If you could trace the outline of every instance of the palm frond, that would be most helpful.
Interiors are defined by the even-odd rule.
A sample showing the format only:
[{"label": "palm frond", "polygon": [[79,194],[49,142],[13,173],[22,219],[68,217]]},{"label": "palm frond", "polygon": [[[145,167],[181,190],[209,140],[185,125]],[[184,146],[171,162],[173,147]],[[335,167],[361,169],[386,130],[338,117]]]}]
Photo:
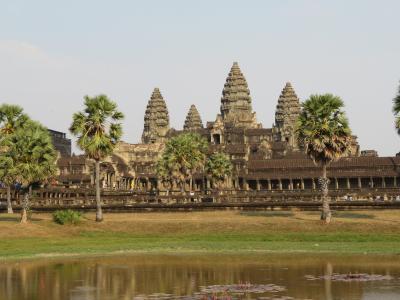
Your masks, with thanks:
[{"label": "palm frond", "polygon": [[302,105],[302,111],[298,119],[296,126],[296,132],[298,136],[299,144],[303,146],[307,155],[317,164],[328,164],[347,154],[350,149],[352,137],[348,121],[345,114],[342,110],[344,103],[340,98],[331,94],[323,95],[311,95]]},{"label": "palm frond", "polygon": [[91,158],[98,160],[100,160],[112,153],[116,144],[120,139],[122,135],[122,125],[115,122],[123,119],[123,114],[117,110],[117,105],[106,96],[102,94],[94,97],[84,96],[84,103],[85,107],[84,111],[73,114],[73,121],[70,127],[70,132],[76,136],[77,136],[77,145]]}]

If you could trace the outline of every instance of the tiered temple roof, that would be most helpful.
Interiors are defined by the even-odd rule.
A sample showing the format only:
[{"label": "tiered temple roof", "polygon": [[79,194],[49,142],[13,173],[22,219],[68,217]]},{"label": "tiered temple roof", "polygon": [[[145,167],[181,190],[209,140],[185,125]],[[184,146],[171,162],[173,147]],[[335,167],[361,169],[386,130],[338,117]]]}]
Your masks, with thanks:
[{"label": "tiered temple roof", "polygon": [[287,82],[281,93],[280,97],[279,97],[277,106],[276,107],[275,120],[276,126],[281,128],[288,125],[293,126],[295,123],[300,113],[301,108],[299,99],[296,94],[290,82]]},{"label": "tiered temple roof", "polygon": [[287,82],[281,93],[276,107],[275,120],[275,126],[278,128],[281,140],[286,140],[295,147],[295,141],[291,138],[295,136],[294,133],[296,122],[300,113],[301,109],[300,101],[295,92],[290,82]]},{"label": "tiered temple roof", "polygon": [[252,110],[251,98],[249,89],[245,78],[241,71],[237,62],[234,62],[226,80],[222,94],[220,111],[224,122],[233,122],[236,126],[245,127],[254,127],[255,123],[255,115]]},{"label": "tiered temple roof", "polygon": [[155,88],[148,103],[145,114],[144,121],[144,128],[142,136],[142,142],[146,144],[158,142],[162,142],[170,129],[168,109],[159,89]]},{"label": "tiered temple roof", "polygon": [[191,105],[191,106],[186,117],[186,119],[183,127],[185,131],[186,130],[196,130],[201,129],[203,128],[203,124],[199,113],[195,105]]}]

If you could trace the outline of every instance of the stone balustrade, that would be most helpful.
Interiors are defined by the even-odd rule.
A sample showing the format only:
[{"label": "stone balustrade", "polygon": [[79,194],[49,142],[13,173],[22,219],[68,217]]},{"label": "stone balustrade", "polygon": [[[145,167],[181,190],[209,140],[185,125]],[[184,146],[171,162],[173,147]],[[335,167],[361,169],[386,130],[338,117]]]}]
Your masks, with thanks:
[{"label": "stone balustrade", "polygon": [[[159,208],[180,205],[188,208],[197,206],[214,207],[221,205],[225,207],[233,206],[254,205],[262,207],[285,205],[302,207],[310,204],[316,207],[320,204],[320,194],[313,189],[295,190],[255,190],[247,191],[230,189],[217,192],[212,190],[191,193],[172,190],[168,194],[155,192],[118,191],[102,190],[102,203],[105,208],[121,209],[159,206]],[[96,203],[94,191],[90,189],[61,189],[54,188],[33,190],[31,198],[31,208],[37,210],[50,210],[68,208],[90,209],[95,207]],[[357,206],[357,203],[370,203],[369,207],[377,203],[399,203],[400,190],[396,188],[371,188],[369,189],[353,189],[331,190],[329,194],[332,203],[343,203],[344,205]],[[12,202],[14,207],[19,208],[22,195],[13,190],[12,195]],[[0,189],[0,209],[6,209],[6,189]]]}]

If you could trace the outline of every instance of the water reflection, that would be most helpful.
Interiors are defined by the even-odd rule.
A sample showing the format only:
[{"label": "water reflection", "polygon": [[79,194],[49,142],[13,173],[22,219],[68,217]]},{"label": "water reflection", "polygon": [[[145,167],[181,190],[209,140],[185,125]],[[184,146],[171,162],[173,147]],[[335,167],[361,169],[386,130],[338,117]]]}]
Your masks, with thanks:
[{"label": "water reflection", "polygon": [[[26,261],[0,264],[0,299],[15,300],[49,299],[56,300],[77,300],[156,299],[167,299],[181,297],[193,299],[205,299],[213,295],[221,298],[260,299],[304,299],[400,299],[400,262],[398,257],[351,256],[279,255],[266,254],[262,255],[144,255],[127,256]],[[329,275],[336,274],[360,273],[386,275],[390,276],[394,279],[366,282],[343,282],[330,280]],[[238,285],[244,289],[242,293],[222,292],[205,292],[215,285]],[[265,290],[256,292],[245,289],[246,285],[256,289],[262,286],[275,285],[283,288],[282,290],[270,291]],[[308,280],[307,275],[318,277],[323,276],[321,280]]]}]

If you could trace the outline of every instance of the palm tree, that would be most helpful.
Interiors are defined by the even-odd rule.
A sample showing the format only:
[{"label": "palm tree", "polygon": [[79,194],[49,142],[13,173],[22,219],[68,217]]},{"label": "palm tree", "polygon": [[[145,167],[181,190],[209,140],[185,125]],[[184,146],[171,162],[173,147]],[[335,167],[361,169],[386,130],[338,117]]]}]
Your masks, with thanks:
[{"label": "palm tree", "polygon": [[7,191],[7,212],[12,215],[13,211],[11,201],[11,185],[15,183],[15,173],[13,169],[13,160],[6,156],[6,152],[3,145],[4,139],[11,134],[15,132],[15,130],[24,125],[28,119],[27,115],[23,113],[23,109],[16,105],[2,104],[0,107],[0,180],[6,185]]},{"label": "palm tree", "polygon": [[206,173],[217,183],[217,187],[220,189],[226,178],[230,176],[232,172],[232,165],[228,155],[224,153],[218,152],[213,154],[208,158],[206,165]]},{"label": "palm tree", "polygon": [[175,178],[174,177],[175,172],[174,171],[172,167],[172,163],[168,162],[171,157],[172,156],[163,155],[157,162],[156,167],[156,171],[160,180],[167,189],[167,197],[169,194],[170,189],[172,189]]},{"label": "palm tree", "polygon": [[311,95],[302,105],[302,111],[298,119],[297,130],[299,143],[304,149],[307,155],[312,159],[314,163],[322,168],[322,175],[319,179],[319,185],[322,192],[322,199],[323,205],[321,219],[328,223],[331,221],[331,213],[329,205],[328,190],[329,180],[327,177],[327,166],[332,162],[337,160],[348,153],[351,143],[351,131],[345,114],[342,110],[344,104],[340,97],[328,93],[323,95]]},{"label": "palm tree", "polygon": [[122,136],[122,125],[118,122],[124,118],[123,114],[117,110],[117,105],[105,95],[101,95],[93,97],[85,96],[85,107],[84,111],[78,112],[73,115],[73,121],[69,131],[77,137],[77,145],[85,152],[87,156],[95,161],[95,175],[96,197],[96,221],[101,222],[103,219],[100,195],[100,162],[108,156],[112,154],[115,146]]},{"label": "palm tree", "polygon": [[46,181],[50,177],[55,174],[56,168],[55,162],[57,156],[53,146],[52,141],[47,129],[38,123],[30,120],[28,120],[23,127],[20,127],[7,137],[6,141],[7,153],[7,158],[13,162],[13,171],[15,175],[16,181],[22,184],[25,191],[21,214],[21,223],[27,223],[27,210],[29,207],[29,200],[32,184]]},{"label": "palm tree", "polygon": [[192,192],[193,186],[193,176],[196,172],[200,172],[204,170],[206,155],[208,149],[208,145],[206,140],[198,134],[194,133],[184,133],[172,138],[167,142],[162,155],[157,164],[158,165],[157,170],[159,178],[165,182],[174,182],[181,187],[182,192],[187,179],[189,179],[189,186],[190,192]]},{"label": "palm tree", "polygon": [[395,126],[397,130],[399,135],[400,135],[400,86],[399,84],[398,92],[397,96],[393,99],[393,111],[395,115]]}]

